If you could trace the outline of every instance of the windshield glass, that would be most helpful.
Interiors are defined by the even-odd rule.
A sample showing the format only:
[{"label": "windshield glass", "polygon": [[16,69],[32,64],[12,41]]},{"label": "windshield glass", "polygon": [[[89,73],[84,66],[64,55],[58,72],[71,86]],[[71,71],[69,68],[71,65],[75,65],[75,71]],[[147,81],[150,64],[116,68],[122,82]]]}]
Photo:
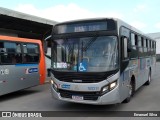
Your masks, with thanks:
[{"label": "windshield glass", "polygon": [[52,65],[54,69],[59,71],[86,72],[99,72],[110,71],[116,69],[118,66],[118,62],[117,37],[113,36],[103,36],[99,37],[88,37],[80,38],[62,39],[54,40],[53,55]]}]

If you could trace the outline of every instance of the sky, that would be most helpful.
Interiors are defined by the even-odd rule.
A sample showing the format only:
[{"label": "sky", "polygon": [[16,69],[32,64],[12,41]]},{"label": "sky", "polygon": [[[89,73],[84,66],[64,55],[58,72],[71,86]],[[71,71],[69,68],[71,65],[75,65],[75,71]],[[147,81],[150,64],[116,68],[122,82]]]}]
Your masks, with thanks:
[{"label": "sky", "polygon": [[6,8],[24,13],[30,14],[33,15],[52,20],[59,22],[67,21],[71,20],[80,19],[90,18],[105,17],[113,17],[121,19],[131,25],[137,28],[143,32],[146,33],[151,33],[160,32],[160,0],[0,0],[0,7]]}]

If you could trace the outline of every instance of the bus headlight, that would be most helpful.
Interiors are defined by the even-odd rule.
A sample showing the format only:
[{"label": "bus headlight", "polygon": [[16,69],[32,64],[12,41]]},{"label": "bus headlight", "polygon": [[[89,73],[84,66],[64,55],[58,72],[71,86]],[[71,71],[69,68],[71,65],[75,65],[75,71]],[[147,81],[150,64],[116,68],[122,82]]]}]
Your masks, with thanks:
[{"label": "bus headlight", "polygon": [[56,83],[52,80],[51,79],[51,83],[53,87],[56,91],[58,91],[58,87]]},{"label": "bus headlight", "polygon": [[102,93],[104,93],[108,92],[109,88],[108,86],[104,86],[102,89]]},{"label": "bus headlight", "polygon": [[117,83],[117,81],[113,82],[110,84],[110,90],[114,89],[116,87]]},{"label": "bus headlight", "polygon": [[51,82],[52,86],[54,83],[52,79]]},{"label": "bus headlight", "polygon": [[102,88],[101,93],[102,91],[102,95],[114,89],[117,85],[117,80],[103,87]]}]

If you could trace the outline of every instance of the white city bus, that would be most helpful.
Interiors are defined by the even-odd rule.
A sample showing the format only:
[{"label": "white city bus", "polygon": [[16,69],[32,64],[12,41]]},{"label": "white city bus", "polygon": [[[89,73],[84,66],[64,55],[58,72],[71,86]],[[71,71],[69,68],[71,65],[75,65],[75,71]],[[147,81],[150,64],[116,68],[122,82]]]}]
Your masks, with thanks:
[{"label": "white city bus", "polygon": [[156,59],[156,42],[150,37],[143,34],[133,27],[122,21],[118,19],[112,18],[106,18],[102,19],[93,19],[74,21],[66,22],[58,24],[53,27],[52,36],[51,66],[50,72],[51,76],[51,87],[52,95],[56,98],[60,100],[71,102],[81,103],[88,104],[112,104],[124,102],[128,102],[138,88],[145,84],[149,85],[151,81],[152,76],[155,71]]}]

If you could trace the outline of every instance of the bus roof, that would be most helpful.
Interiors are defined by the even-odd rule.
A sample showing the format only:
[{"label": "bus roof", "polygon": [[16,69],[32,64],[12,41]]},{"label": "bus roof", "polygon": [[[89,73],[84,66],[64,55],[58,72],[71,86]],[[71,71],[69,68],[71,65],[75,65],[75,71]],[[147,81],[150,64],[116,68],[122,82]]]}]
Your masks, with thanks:
[{"label": "bus roof", "polygon": [[92,18],[84,19],[72,20],[59,23],[58,22],[55,26],[59,25],[68,24],[76,23],[81,22],[97,21],[99,21],[108,20],[106,19],[114,20],[116,23],[117,21],[118,26],[121,27],[119,26],[124,26],[129,29],[133,31],[146,37],[155,41],[154,39],[141,31],[134,27],[130,25],[122,20],[118,18],[109,17],[107,18]]},{"label": "bus roof", "polygon": [[112,19],[116,21],[118,19],[116,18],[89,18],[87,19],[81,19],[75,20],[65,21],[60,23],[54,24],[57,25],[66,24],[79,22],[83,22],[92,21],[96,21],[103,20]]},{"label": "bus roof", "polygon": [[122,20],[117,18],[118,19],[115,19],[117,22],[119,26],[120,28],[120,26],[124,26],[129,29],[133,31],[146,37],[150,39],[155,41],[154,38],[153,38],[150,36],[149,36],[136,28],[130,25]]},{"label": "bus roof", "polygon": [[18,37],[4,36],[0,35],[0,40],[14,41],[23,42],[27,42],[36,43],[40,44],[41,42],[41,41],[37,39],[33,39],[23,38]]}]

